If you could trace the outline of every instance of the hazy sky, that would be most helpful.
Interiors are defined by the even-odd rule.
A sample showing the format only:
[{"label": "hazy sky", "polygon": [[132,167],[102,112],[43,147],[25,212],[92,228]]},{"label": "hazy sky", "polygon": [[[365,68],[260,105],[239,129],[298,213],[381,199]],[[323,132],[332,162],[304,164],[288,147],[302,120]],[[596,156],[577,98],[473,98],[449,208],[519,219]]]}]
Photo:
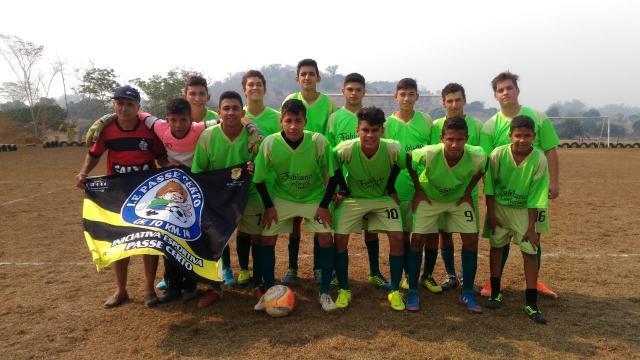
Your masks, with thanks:
[{"label": "hazy sky", "polygon": [[[447,82],[458,82],[466,86],[468,99],[484,101],[487,106],[495,106],[489,80],[498,72],[509,69],[521,76],[521,103],[545,110],[552,102],[578,99],[593,107],[613,103],[640,106],[640,1],[546,1],[402,1],[248,1],[37,1],[23,0],[3,3],[0,34],[12,34],[45,46],[48,59],[62,58],[68,62],[68,82],[76,83],[73,69],[86,69],[92,63],[99,67],[114,67],[122,84],[129,79],[163,73],[175,66],[201,71],[208,79],[221,80],[228,74],[275,63],[295,65],[299,59],[310,57],[317,60],[321,69],[336,63],[339,73],[360,72],[368,81],[383,80],[395,81],[403,77],[415,77],[421,87],[439,91]],[[0,58],[0,82],[15,80],[5,62]],[[55,81],[52,95],[62,94],[60,82]],[[47,72],[48,60],[41,63]]]}]

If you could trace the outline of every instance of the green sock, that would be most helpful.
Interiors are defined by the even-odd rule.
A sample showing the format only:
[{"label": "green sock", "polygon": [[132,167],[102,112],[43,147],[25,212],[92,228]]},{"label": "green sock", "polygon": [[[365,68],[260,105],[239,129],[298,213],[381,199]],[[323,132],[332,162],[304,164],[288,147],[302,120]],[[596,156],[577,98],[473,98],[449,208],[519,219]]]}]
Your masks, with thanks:
[{"label": "green sock", "polygon": [[319,247],[318,250],[318,260],[322,271],[321,278],[320,293],[329,293],[330,289],[330,283],[332,279],[332,275],[334,267],[334,256],[335,250],[333,246],[329,247]]},{"label": "green sock", "polygon": [[396,256],[392,255],[389,255],[390,270],[391,280],[391,287],[393,292],[399,289],[399,285],[401,280],[403,270],[405,266],[405,255]]},{"label": "green sock", "polygon": [[239,265],[241,270],[248,270],[251,242],[251,236],[244,234],[236,236],[237,248],[237,253]]},{"label": "green sock", "polygon": [[272,287],[275,283],[275,245],[268,245],[263,247],[262,254],[264,261],[264,265],[262,269],[262,275],[264,279],[264,283],[265,291]]},{"label": "green sock", "polygon": [[375,275],[380,274],[379,263],[379,240],[365,240],[365,244],[367,249],[370,271],[370,275]]},{"label": "green sock", "polygon": [[462,292],[468,292],[473,291],[473,287],[475,279],[477,267],[477,252],[463,249],[461,251],[463,283],[462,284]]},{"label": "green sock", "polygon": [[409,286],[410,290],[417,290],[419,281],[420,273],[420,269],[422,262],[422,251],[417,251],[409,250],[407,258],[408,266],[409,270],[408,274],[409,278]]},{"label": "green sock", "polygon": [[222,258],[222,262],[223,268],[229,268],[231,267],[230,262],[230,252],[228,244],[224,249],[223,251]]},{"label": "green sock", "polygon": [[350,289],[348,277],[348,267],[349,263],[348,250],[343,251],[345,252],[337,253],[335,255],[335,269],[337,278],[341,289],[348,290]]},{"label": "green sock", "polygon": [[501,268],[500,273],[501,277],[502,276],[509,254],[510,247],[509,243],[502,248]]},{"label": "green sock", "polygon": [[262,255],[264,246],[260,245],[254,243],[252,247],[253,265],[253,279],[254,287],[258,287],[258,286],[262,285],[263,281],[262,270],[264,259],[263,261]]},{"label": "green sock", "polygon": [[298,270],[298,259],[300,244],[300,237],[290,234],[289,239],[288,247],[288,251],[289,269]]},{"label": "green sock", "polygon": [[313,251],[313,270],[321,269],[322,266],[320,260],[320,248],[317,234],[314,234],[314,238]]},{"label": "green sock", "polygon": [[427,278],[432,275],[435,265],[438,254],[438,250],[437,248],[431,249],[433,248],[426,248],[425,251],[425,263],[424,274],[423,278]]}]

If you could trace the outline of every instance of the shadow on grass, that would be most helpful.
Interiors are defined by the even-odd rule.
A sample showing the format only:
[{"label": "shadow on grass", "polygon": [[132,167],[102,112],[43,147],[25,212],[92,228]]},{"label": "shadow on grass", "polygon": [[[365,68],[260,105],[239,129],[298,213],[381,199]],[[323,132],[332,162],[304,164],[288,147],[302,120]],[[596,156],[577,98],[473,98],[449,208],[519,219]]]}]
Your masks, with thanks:
[{"label": "shadow on grass", "polygon": [[300,285],[293,287],[297,295],[297,307],[289,317],[276,319],[253,311],[254,300],[249,289],[236,288],[226,291],[224,301],[207,309],[194,309],[192,304],[177,303],[162,305],[157,310],[192,314],[189,319],[170,325],[167,336],[160,343],[164,351],[183,356],[230,356],[241,355],[253,344],[267,342],[270,348],[300,348],[314,342],[342,337],[350,340],[365,342],[368,348],[374,348],[379,340],[388,345],[383,339],[391,333],[421,342],[451,341],[467,345],[470,351],[498,357],[528,356],[522,349],[528,345],[513,347],[514,342],[528,341],[538,345],[536,352],[553,351],[575,356],[592,356],[598,353],[597,343],[603,339],[626,344],[633,348],[640,348],[640,343],[637,338],[640,313],[632,310],[638,304],[638,299],[597,298],[581,294],[563,293],[560,300],[540,299],[539,304],[549,321],[548,325],[537,325],[527,318],[522,309],[524,292],[506,288],[504,307],[495,311],[487,310],[481,315],[468,313],[462,306],[456,303],[457,291],[436,295],[421,290],[422,309],[419,313],[395,312],[389,308],[385,292],[374,288],[366,282],[352,281],[353,300],[351,308],[330,313],[323,312],[317,302],[317,287],[308,279],[303,279]]}]

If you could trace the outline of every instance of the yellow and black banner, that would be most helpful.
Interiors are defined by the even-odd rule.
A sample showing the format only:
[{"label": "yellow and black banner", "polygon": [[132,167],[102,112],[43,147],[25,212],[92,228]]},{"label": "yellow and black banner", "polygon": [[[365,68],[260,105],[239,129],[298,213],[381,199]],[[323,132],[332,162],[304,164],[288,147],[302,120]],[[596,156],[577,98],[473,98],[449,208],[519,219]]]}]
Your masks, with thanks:
[{"label": "yellow and black banner", "polygon": [[134,255],[163,255],[182,270],[185,274],[201,282],[222,281],[220,277],[221,267],[219,260],[246,206],[250,179],[245,165],[221,170],[195,174],[184,167],[168,168],[108,176],[87,178],[83,210],[84,236],[98,271],[115,261]]}]

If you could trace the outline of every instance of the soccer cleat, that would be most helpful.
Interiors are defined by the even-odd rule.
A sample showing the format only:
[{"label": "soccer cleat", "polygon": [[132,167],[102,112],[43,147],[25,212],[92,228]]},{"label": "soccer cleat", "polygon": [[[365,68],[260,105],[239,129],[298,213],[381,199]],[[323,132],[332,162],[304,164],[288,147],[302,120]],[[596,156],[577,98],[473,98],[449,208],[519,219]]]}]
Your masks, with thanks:
[{"label": "soccer cleat", "polygon": [[402,295],[399,290],[391,291],[388,295],[388,299],[390,303],[390,305],[392,309],[397,311],[401,311],[405,310],[405,304]]},{"label": "soccer cleat", "polygon": [[491,295],[492,290],[491,287],[491,283],[489,282],[487,282],[480,292],[480,295],[484,297],[490,297]]},{"label": "soccer cleat", "polygon": [[236,281],[234,278],[232,270],[230,267],[226,267],[228,268],[223,268],[223,270],[222,277],[224,281],[224,285],[228,286],[232,285],[236,285]]},{"label": "soccer cleat", "polygon": [[420,310],[420,304],[419,293],[417,290],[413,291],[410,290],[407,297],[406,309],[409,311],[416,312]]},{"label": "soccer cleat", "polygon": [[535,306],[529,305],[524,305],[524,310],[528,317],[535,322],[539,324],[546,324],[547,322],[546,318],[545,317],[539,309]]},{"label": "soccer cleat", "polygon": [[422,285],[428,290],[433,293],[442,293],[443,290],[441,286],[437,284],[437,283],[433,278],[431,275],[426,278],[422,280]]},{"label": "soccer cleat", "polygon": [[260,312],[265,311],[264,302],[264,296],[261,296],[257,303],[254,306],[254,311],[256,311]]},{"label": "soccer cleat", "polygon": [[288,285],[298,280],[297,271],[296,269],[288,269],[284,276],[281,278],[280,283],[284,285]]},{"label": "soccer cleat", "polygon": [[322,272],[321,269],[315,269],[313,270],[314,274],[314,280],[316,284],[321,284],[321,276]]},{"label": "soccer cleat", "polygon": [[199,308],[205,308],[212,305],[214,302],[218,302],[222,300],[223,296],[223,292],[220,290],[210,289],[205,292],[205,293],[199,300],[197,304],[198,309]]},{"label": "soccer cleat", "polygon": [[165,293],[158,297],[158,302],[163,303],[170,302],[176,300],[180,297],[180,291],[170,290],[166,290]]},{"label": "soccer cleat", "polygon": [[162,290],[166,290],[167,286],[165,279],[161,279],[156,286],[156,289]]},{"label": "soccer cleat", "polygon": [[448,275],[447,279],[441,284],[442,291],[446,291],[451,290],[457,288],[460,284],[460,282],[455,275]]},{"label": "soccer cleat", "polygon": [[558,299],[558,294],[548,288],[545,284],[540,281],[538,281],[536,285],[537,291],[541,294],[554,299]]},{"label": "soccer cleat", "polygon": [[368,281],[369,283],[374,285],[379,288],[383,288],[388,291],[391,291],[391,285],[383,275],[378,273],[378,274],[368,276]]},{"label": "soccer cleat", "polygon": [[500,293],[494,298],[490,296],[489,297],[489,298],[485,304],[485,307],[489,309],[494,310],[500,308],[503,302],[503,297],[501,293]]},{"label": "soccer cleat", "polygon": [[476,302],[475,295],[471,292],[465,292],[459,296],[458,301],[459,303],[464,305],[470,312],[480,314],[483,312],[481,306]]},{"label": "soccer cleat", "polygon": [[350,290],[339,289],[337,298],[335,302],[335,306],[338,308],[347,308],[350,304],[352,298],[352,294]]},{"label": "soccer cleat", "polygon": [[407,290],[409,289],[408,278],[403,276],[400,282],[399,287],[402,289]]},{"label": "soccer cleat", "polygon": [[337,287],[339,284],[339,282],[336,275],[335,274],[334,272],[332,279],[330,283],[330,286],[335,287]]},{"label": "soccer cleat", "polygon": [[319,302],[321,306],[324,311],[329,312],[337,309],[336,305],[329,294],[328,293],[324,293],[319,295]]},{"label": "soccer cleat", "polygon": [[248,284],[251,278],[251,274],[249,270],[240,270],[239,275],[238,273],[237,284],[240,285],[244,285]]},{"label": "soccer cleat", "polygon": [[191,290],[183,290],[182,297],[183,301],[189,301],[197,298],[197,290],[195,289]]}]

